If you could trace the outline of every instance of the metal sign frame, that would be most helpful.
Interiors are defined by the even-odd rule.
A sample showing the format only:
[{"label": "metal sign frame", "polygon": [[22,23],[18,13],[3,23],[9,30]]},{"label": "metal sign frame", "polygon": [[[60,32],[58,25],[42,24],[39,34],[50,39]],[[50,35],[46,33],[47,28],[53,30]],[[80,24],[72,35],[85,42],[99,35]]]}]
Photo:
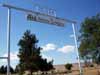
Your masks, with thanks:
[{"label": "metal sign frame", "polygon": [[[45,16],[56,18],[60,19],[62,18],[51,16],[47,14],[42,14],[44,13],[37,12],[30,10],[22,8],[21,8],[7,4],[0,4],[0,6],[8,8],[8,17],[7,21],[8,19],[7,26],[7,46],[8,56],[6,57],[0,57],[0,59],[7,59],[8,63],[7,68],[7,75],[10,75],[10,37],[11,31],[10,33],[11,27],[11,9],[14,9],[20,11],[29,13],[38,14]],[[73,32],[74,36],[75,48],[77,52],[78,62],[79,63],[80,75],[82,75],[82,69],[80,61],[80,58],[78,50],[77,40],[75,26],[76,22],[74,21],[73,21],[66,19],[61,19],[63,20],[67,22],[72,24]],[[59,25],[58,24],[58,26],[59,26]]]}]

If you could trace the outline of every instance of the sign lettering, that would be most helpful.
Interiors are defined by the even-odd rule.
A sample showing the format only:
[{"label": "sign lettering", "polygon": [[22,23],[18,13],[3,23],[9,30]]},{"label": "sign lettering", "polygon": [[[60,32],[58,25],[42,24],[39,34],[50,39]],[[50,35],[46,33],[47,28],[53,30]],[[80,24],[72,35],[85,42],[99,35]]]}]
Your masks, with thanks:
[{"label": "sign lettering", "polygon": [[50,16],[46,16],[38,14],[28,14],[27,16],[27,20],[31,21],[35,21],[45,23],[52,24],[60,26],[64,26],[64,25],[66,21],[63,19],[58,18]]}]

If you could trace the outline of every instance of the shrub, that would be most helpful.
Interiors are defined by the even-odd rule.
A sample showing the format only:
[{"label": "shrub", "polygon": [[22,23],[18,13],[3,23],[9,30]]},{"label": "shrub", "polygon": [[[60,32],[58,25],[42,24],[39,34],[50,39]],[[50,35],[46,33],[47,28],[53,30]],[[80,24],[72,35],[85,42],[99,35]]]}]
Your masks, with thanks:
[{"label": "shrub", "polygon": [[71,70],[72,68],[72,64],[68,64],[70,63],[66,64],[65,63],[65,67],[67,70]]}]

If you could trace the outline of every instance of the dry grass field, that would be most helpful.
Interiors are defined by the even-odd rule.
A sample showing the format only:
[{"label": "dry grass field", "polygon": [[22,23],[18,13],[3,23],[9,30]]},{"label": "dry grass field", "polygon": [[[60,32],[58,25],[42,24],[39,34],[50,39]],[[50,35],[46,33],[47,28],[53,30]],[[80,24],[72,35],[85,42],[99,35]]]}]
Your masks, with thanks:
[{"label": "dry grass field", "polygon": [[[83,71],[83,75],[100,75],[100,68],[96,68],[92,67],[94,68],[84,68]],[[55,74],[56,75],[79,75],[79,71],[77,70],[73,70],[72,73],[64,74]],[[17,74],[10,74],[13,75],[19,75]],[[7,75],[5,74],[0,74],[1,75]],[[55,75],[53,74],[51,74],[51,75]],[[49,75],[50,75],[50,74],[49,74]]]},{"label": "dry grass field", "polygon": [[100,68],[85,68],[83,71],[83,75],[100,75]]},{"label": "dry grass field", "polygon": [[[100,73],[100,65],[98,66],[94,64],[94,67],[89,67],[87,68],[83,66],[85,65],[81,65],[85,68],[82,68],[83,71],[83,75],[100,75],[99,71]],[[75,63],[74,65],[73,63],[72,72],[73,73],[69,73],[65,75],[79,75],[79,68],[77,63]],[[66,71],[65,67],[63,66],[65,65],[55,65],[54,68],[55,66],[56,70],[61,71]],[[59,73],[59,75],[60,75],[60,74]],[[63,74],[62,73],[62,75],[63,75]]]},{"label": "dry grass field", "polygon": [[[83,75],[100,75],[100,68],[84,68],[83,71]],[[79,75],[79,71],[74,71],[71,73],[67,75]]]}]

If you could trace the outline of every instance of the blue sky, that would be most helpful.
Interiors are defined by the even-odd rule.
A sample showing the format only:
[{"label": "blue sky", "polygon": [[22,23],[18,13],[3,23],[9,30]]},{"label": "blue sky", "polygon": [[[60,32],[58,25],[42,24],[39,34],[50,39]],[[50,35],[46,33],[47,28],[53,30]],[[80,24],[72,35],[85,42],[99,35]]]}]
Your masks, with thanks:
[{"label": "blue sky", "polygon": [[[11,60],[11,65],[14,66],[18,63],[18,59],[16,55],[17,55],[19,47],[17,45],[19,40],[22,36],[26,29],[27,31],[27,29],[31,30],[32,33],[36,34],[36,35],[39,40],[38,46],[40,46],[44,49],[43,50],[41,54],[43,57],[48,59],[48,61],[52,59],[54,60],[54,64],[64,64],[69,62],[70,63],[76,63],[77,61],[76,50],[75,52],[74,46],[75,48],[73,34],[71,24],[66,22],[65,27],[58,27],[54,25],[51,25],[42,23],[27,21],[26,17],[27,13],[14,10],[13,9],[11,15],[12,13],[11,19],[12,17],[11,24]],[[62,18],[73,20],[77,21],[77,26],[76,24],[77,29],[77,33],[80,28],[81,23],[84,19],[85,17],[90,16],[97,15],[95,14],[100,13],[100,0],[22,0],[24,1],[18,0],[0,0],[0,3],[8,3],[12,5],[16,6],[33,10],[34,7],[34,3],[38,4],[42,7],[46,7],[55,9],[56,11],[57,16],[61,17]],[[7,8],[1,7],[0,8],[0,56],[5,56],[7,55],[6,42],[7,41],[6,38],[7,32],[6,34],[7,22]],[[6,60],[0,60],[0,65],[5,64],[6,64]]]}]

